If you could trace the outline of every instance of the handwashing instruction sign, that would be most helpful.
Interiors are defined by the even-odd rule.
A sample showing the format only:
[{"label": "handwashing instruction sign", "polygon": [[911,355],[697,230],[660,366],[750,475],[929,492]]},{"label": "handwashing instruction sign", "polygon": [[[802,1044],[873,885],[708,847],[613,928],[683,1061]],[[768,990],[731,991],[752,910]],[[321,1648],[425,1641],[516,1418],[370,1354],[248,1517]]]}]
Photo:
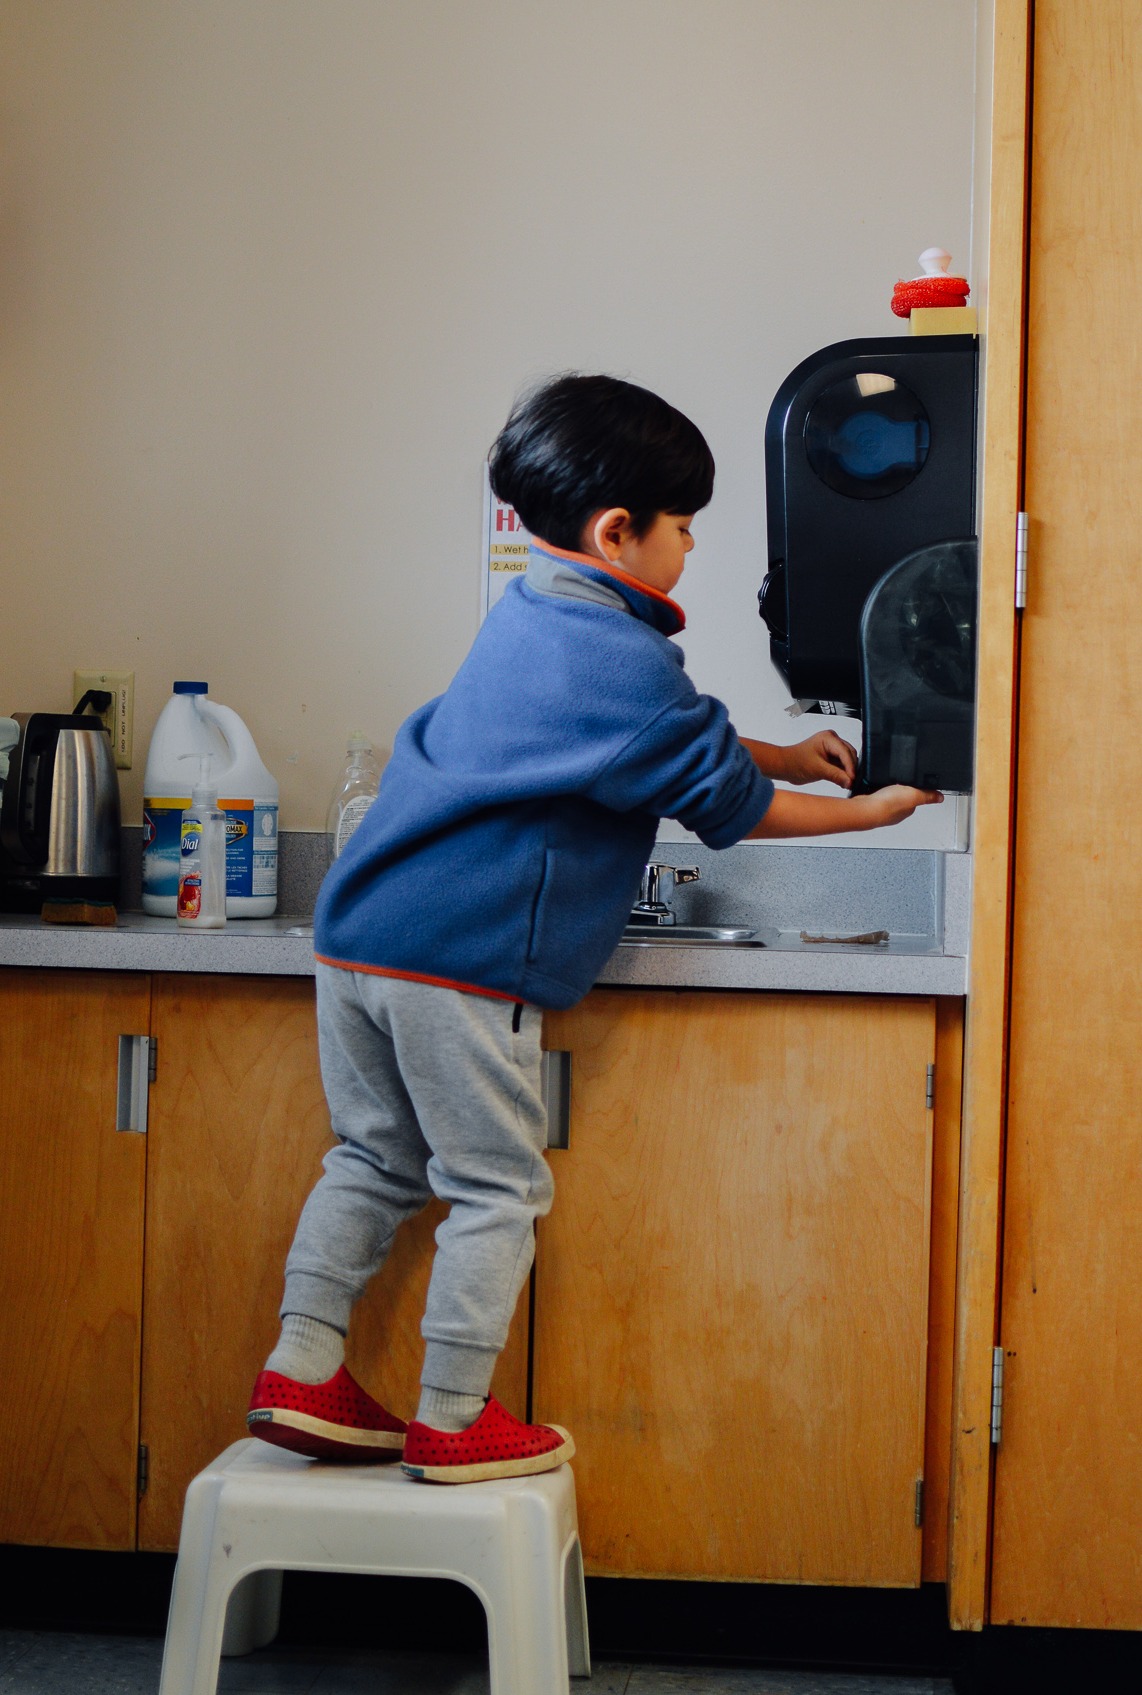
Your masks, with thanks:
[{"label": "handwashing instruction sign", "polygon": [[484,468],[483,523],[483,551],[481,581],[481,620],[499,599],[510,582],[526,570],[530,537],[514,508],[499,499],[491,490],[487,463]]}]

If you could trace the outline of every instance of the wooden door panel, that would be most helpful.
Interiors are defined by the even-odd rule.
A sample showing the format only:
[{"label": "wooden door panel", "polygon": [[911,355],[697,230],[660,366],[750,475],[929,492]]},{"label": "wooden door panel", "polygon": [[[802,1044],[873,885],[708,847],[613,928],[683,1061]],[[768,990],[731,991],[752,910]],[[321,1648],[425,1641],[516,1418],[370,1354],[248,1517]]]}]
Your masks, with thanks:
[{"label": "wooden door panel", "polygon": [[1142,747],[1135,727],[1142,677],[1139,638],[1139,544],[1142,516],[1136,425],[1142,371],[1137,352],[1137,317],[1142,288],[1142,109],[1138,96],[1142,9],[1126,0],[1084,6],[1037,0],[1035,26],[1030,230],[1026,474],[1031,574],[1022,628],[1002,1323],[1007,1369],[1003,1439],[996,1459],[992,1620],[1043,1625],[1142,1628],[1142,1461],[1138,1386],[1142,1378],[1142,1119],[1138,1054],[1142,1032],[1142,807]]},{"label": "wooden door panel", "polygon": [[934,1044],[934,1003],[805,996],[597,991],[578,1010],[548,1017],[546,1045],[573,1051],[570,1150],[554,1153],[556,1202],[538,1237],[533,1393],[535,1417],[565,1423],[575,1435],[580,1524],[593,1571],[851,1584],[914,1584],[920,1580],[921,1535],[914,1521],[915,1485],[923,1466],[930,1150],[924,1079]]},{"label": "wooden door panel", "polygon": [[[220,1450],[245,1434],[244,1417],[254,1379],[276,1339],[285,1257],[304,1201],[332,1139],[318,1068],[313,982],[306,978],[167,977],[155,980],[154,1028],[159,1042],[157,1083],[152,1090],[141,1430],[150,1454],[150,1483],[140,1508],[140,1546],[154,1550],[176,1547],[186,1484]],[[419,1329],[440,1208],[434,1203],[399,1232],[392,1254],[354,1314],[347,1350],[347,1365],[364,1385],[402,1417],[415,1411],[422,1351]],[[494,1389],[505,1403],[522,1414],[526,1395],[526,1299],[498,1367]]]},{"label": "wooden door panel", "polygon": [[5,1056],[0,1073],[0,1353],[4,1361],[3,1445],[0,1449],[0,1541],[101,1549],[133,1548],[135,1532],[145,1136],[116,1130],[118,1036],[148,1033],[150,980],[134,974],[14,969],[0,972],[0,1018]]}]

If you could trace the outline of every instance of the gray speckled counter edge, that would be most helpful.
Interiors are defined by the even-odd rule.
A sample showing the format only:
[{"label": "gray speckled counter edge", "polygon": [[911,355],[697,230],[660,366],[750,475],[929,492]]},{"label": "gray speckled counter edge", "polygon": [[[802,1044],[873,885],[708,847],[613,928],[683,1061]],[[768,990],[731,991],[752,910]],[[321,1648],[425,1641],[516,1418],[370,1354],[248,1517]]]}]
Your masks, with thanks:
[{"label": "gray speckled counter edge", "polygon": [[[800,946],[781,937],[765,948],[704,948],[622,944],[600,975],[600,984],[650,987],[962,995],[965,987],[965,959],[932,951],[927,938],[897,937],[887,948]],[[85,929],[45,925],[35,918],[0,919],[0,965],[65,969],[242,975],[308,976],[314,974],[312,936],[288,933],[298,925],[291,919],[233,922],[222,932],[200,935],[177,930],[171,921],[124,914],[115,928]]]},{"label": "gray speckled counter edge", "polygon": [[965,993],[966,960],[931,951],[924,938],[896,937],[887,947],[804,945],[784,936],[765,948],[743,947],[709,948],[621,945],[601,973],[599,984],[647,987],[959,996]]},{"label": "gray speckled counter edge", "polygon": [[198,934],[180,930],[173,921],[124,912],[114,928],[48,925],[33,917],[0,917],[0,965],[89,970],[225,974],[230,975],[314,975],[312,934],[289,935],[299,920],[281,919],[232,921],[221,931]]}]

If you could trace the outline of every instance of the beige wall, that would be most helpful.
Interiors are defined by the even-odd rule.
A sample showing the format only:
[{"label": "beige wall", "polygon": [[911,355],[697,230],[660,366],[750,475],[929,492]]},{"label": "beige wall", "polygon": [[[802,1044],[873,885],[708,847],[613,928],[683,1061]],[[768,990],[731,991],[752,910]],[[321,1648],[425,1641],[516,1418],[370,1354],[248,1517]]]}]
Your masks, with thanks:
[{"label": "beige wall", "polygon": [[319,827],[348,730],[359,725],[386,741],[407,711],[446,685],[477,627],[481,460],[519,385],[553,368],[609,369],[659,389],[703,425],[719,463],[718,488],[681,594],[692,620],[685,647],[697,683],[723,695],[744,732],[788,738],[784,693],[771,671],[753,597],[764,569],[763,422],[774,389],[797,360],[833,339],[903,330],[887,309],[893,283],[933,241],[970,261],[974,0],[194,0],[0,0],[0,531],[4,589],[0,636],[0,709],[66,709],[75,667],[131,667],[137,676],[135,769],[124,775],[125,817],[137,822],[148,734],[176,676],[201,676],[247,719],[282,786],[285,828]]}]

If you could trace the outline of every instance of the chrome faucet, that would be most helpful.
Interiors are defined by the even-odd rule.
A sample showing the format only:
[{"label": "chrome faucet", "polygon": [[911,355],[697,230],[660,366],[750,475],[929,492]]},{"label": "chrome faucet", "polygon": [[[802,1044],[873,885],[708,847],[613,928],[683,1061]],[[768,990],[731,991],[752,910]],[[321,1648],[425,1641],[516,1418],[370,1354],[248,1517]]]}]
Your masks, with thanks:
[{"label": "chrome faucet", "polygon": [[672,877],[674,886],[699,880],[701,871],[696,867],[678,867],[652,861],[645,866],[641,879],[639,899],[632,909],[629,921],[630,925],[655,926],[667,926],[676,924],[676,915],[670,906],[661,896],[661,879],[665,876]]}]

